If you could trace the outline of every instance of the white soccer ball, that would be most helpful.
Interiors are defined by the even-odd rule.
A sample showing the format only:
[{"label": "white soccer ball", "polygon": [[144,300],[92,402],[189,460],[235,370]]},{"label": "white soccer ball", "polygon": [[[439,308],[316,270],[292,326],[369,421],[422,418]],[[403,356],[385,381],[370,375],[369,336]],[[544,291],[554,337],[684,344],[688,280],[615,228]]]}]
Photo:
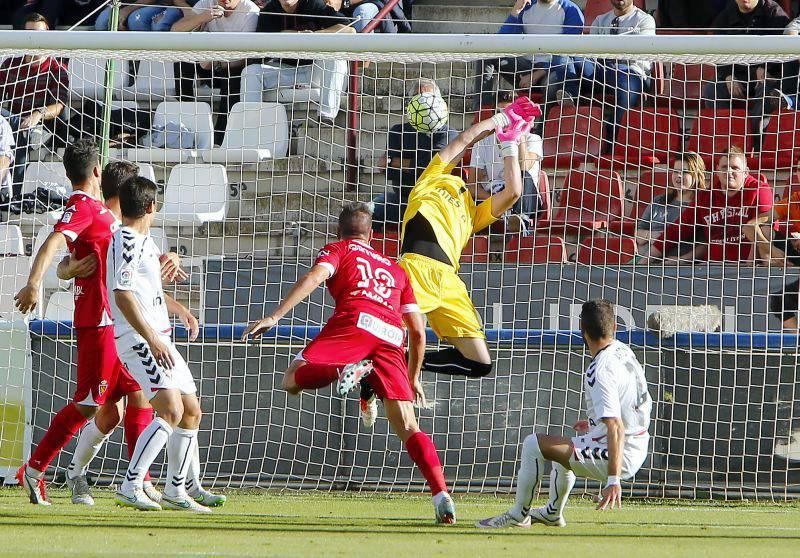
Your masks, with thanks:
[{"label": "white soccer ball", "polygon": [[429,134],[439,130],[446,125],[449,115],[447,104],[441,96],[433,93],[420,93],[412,98],[407,106],[406,115],[407,120],[417,131]]}]

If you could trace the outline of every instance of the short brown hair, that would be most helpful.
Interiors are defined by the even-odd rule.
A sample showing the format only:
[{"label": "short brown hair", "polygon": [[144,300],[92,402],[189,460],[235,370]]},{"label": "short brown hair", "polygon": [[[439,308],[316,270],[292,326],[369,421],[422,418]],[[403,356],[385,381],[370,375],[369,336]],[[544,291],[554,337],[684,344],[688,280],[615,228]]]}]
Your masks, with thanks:
[{"label": "short brown hair", "polygon": [[120,203],[120,208],[122,216],[132,219],[137,219],[145,216],[149,207],[156,201],[158,189],[156,184],[146,178],[138,176],[130,178],[120,185],[119,191]]},{"label": "short brown hair", "polygon": [[50,26],[46,17],[41,14],[33,12],[26,16],[23,22],[23,25],[27,25],[29,23],[44,23],[49,30]]},{"label": "short brown hair", "polygon": [[686,171],[692,176],[694,187],[697,189],[706,189],[706,168],[703,159],[698,153],[690,151],[682,153],[675,158],[676,161],[679,160],[683,162],[686,166]]},{"label": "short brown hair", "polygon": [[616,321],[616,317],[613,303],[605,299],[595,299],[583,303],[580,318],[581,331],[588,337],[593,340],[599,340],[609,338],[614,336]]},{"label": "short brown hair", "polygon": [[121,160],[109,162],[102,171],[101,180],[101,187],[104,199],[107,200],[112,199],[118,195],[121,184],[133,177],[137,176],[139,172],[139,167],[135,164],[128,161]]},{"label": "short brown hair", "polygon": [[371,230],[372,218],[372,211],[369,205],[363,202],[353,202],[345,204],[338,218],[339,228],[339,237],[345,238],[368,235]]}]

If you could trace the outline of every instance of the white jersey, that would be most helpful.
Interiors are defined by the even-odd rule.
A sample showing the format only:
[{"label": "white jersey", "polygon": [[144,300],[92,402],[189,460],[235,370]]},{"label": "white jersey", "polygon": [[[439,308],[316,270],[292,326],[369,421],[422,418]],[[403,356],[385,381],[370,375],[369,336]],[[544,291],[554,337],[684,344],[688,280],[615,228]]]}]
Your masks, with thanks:
[{"label": "white jersey", "polygon": [[115,329],[115,337],[119,338],[126,334],[135,333],[135,329],[130,325],[116,304],[114,291],[129,291],[133,293],[144,319],[157,333],[170,334],[171,327],[162,285],[160,259],[161,253],[149,235],[145,236],[130,228],[123,226],[113,234],[111,245],[107,253],[107,288],[109,295],[109,302]]},{"label": "white jersey", "polygon": [[632,350],[622,342],[614,341],[596,355],[586,372],[584,379],[584,389],[590,430],[587,436],[598,440],[607,436],[607,428],[602,418],[620,418],[624,424],[626,437],[648,434],[652,404],[643,369]]}]

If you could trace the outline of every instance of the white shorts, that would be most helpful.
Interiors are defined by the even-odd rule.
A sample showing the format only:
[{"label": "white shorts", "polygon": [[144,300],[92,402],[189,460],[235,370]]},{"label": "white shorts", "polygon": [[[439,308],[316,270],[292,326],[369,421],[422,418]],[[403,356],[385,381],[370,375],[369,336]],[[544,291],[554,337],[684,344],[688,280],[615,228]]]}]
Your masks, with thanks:
[{"label": "white shorts", "polygon": [[[608,477],[608,447],[606,438],[599,439],[593,438],[589,435],[572,437],[574,449],[570,461],[570,467],[577,476],[604,482]],[[630,479],[640,469],[647,457],[650,437],[648,433],[636,436],[626,437],[623,454],[621,479]]]},{"label": "white shorts", "polygon": [[173,357],[174,365],[172,369],[166,370],[156,363],[148,345],[139,335],[124,335],[116,340],[117,348],[121,362],[141,387],[144,395],[150,400],[162,389],[177,389],[183,395],[196,393],[197,389],[189,367],[168,336],[161,337],[162,341],[168,346]]}]

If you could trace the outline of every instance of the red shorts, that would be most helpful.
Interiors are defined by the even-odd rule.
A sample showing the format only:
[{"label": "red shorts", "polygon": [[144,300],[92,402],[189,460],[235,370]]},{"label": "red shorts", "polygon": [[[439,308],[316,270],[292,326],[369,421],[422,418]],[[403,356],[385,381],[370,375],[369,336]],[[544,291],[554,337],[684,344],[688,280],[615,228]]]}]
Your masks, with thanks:
[{"label": "red shorts", "polygon": [[[339,317],[335,316],[330,319],[318,335],[297,357],[307,362],[340,365],[355,363],[365,359],[371,360],[374,369],[365,379],[373,389],[376,395],[382,399],[405,401],[414,401],[414,395],[409,382],[406,358],[401,336],[399,345],[380,338],[359,326],[359,316],[348,315]],[[372,320],[381,323],[379,319],[371,316]]]},{"label": "red shorts", "polygon": [[121,399],[124,395],[140,390],[139,385],[122,365],[118,357],[114,336],[114,327],[113,325],[94,328],[76,328],[77,352],[77,387],[74,397],[74,403],[91,406],[99,406],[108,401],[115,402]]}]

